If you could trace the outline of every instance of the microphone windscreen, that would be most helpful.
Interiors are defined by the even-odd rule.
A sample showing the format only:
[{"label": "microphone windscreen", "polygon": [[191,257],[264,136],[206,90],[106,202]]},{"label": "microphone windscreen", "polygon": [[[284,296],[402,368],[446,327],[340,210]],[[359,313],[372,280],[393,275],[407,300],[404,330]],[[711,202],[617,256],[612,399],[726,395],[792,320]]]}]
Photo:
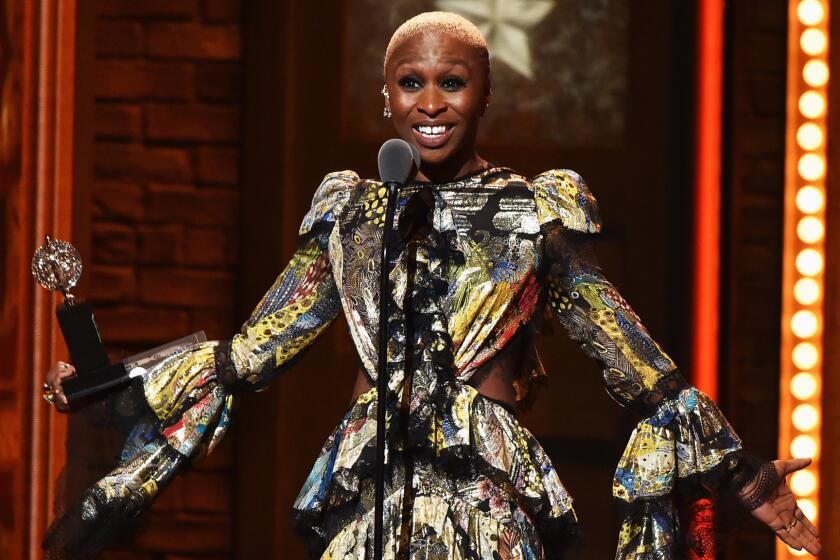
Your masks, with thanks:
[{"label": "microphone windscreen", "polygon": [[378,158],[378,166],[380,177],[383,183],[396,183],[403,186],[410,178],[414,169],[415,158],[411,145],[401,139],[390,139],[383,144],[379,151]]}]

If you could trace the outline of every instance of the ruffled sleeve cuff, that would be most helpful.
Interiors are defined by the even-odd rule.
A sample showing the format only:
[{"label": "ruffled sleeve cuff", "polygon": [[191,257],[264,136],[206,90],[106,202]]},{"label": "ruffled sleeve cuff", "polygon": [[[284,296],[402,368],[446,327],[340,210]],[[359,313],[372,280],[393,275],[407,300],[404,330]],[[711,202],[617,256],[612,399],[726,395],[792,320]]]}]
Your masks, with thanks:
[{"label": "ruffled sleeve cuff", "polygon": [[222,438],[227,429],[234,400],[233,394],[236,375],[229,357],[229,344],[214,341],[196,344],[169,358],[158,366],[148,371],[143,380],[143,389],[147,401],[160,423],[160,432],[168,444],[180,454],[186,457],[204,456],[214,448]]},{"label": "ruffled sleeve cuff", "polygon": [[148,370],[139,384],[133,384],[114,398],[125,399],[133,404],[126,409],[135,410],[134,404],[145,399],[149,409],[139,412],[125,440],[119,465],[85,492],[80,502],[56,519],[48,530],[43,545],[51,557],[92,558],[114,538],[132,526],[132,521],[157,495],[187,461],[205,455],[219,442],[227,428],[233,401],[233,387],[223,382],[218,373],[225,370],[218,365],[225,359],[218,351],[225,343],[205,342],[188,346]]},{"label": "ruffled sleeve cuff", "polygon": [[655,551],[659,559],[683,558],[683,546],[679,531],[679,517],[673,491],[679,487],[679,493],[693,499],[709,491],[725,490],[736,491],[755,471],[760,462],[742,452],[742,442],[712,400],[696,388],[688,385],[675,395],[661,401],[653,414],[637,425],[619,462],[613,482],[613,496],[630,504],[620,530],[616,560],[633,560]]},{"label": "ruffled sleeve cuff", "polygon": [[735,458],[742,449],[742,442],[721,412],[710,398],[692,386],[680,391],[674,398],[663,401],[653,415],[641,421],[634,430],[618,465],[613,483],[613,496],[627,502],[632,502],[638,499],[663,496],[673,491],[677,479],[688,479],[711,475],[718,468],[733,469],[735,462],[725,460],[729,457]]}]

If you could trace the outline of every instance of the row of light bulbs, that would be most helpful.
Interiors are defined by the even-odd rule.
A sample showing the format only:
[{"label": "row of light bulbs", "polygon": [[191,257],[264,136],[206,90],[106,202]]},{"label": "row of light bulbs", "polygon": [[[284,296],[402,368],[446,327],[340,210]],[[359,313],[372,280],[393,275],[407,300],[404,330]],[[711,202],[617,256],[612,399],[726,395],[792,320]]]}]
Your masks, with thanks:
[{"label": "row of light bulbs", "polygon": [[[825,117],[828,109],[825,92],[829,77],[829,69],[825,60],[828,47],[826,7],[823,0],[800,0],[797,6],[796,14],[800,24],[805,27],[799,38],[800,56],[792,52],[790,56],[807,57],[801,67],[804,92],[799,96],[798,107],[802,122],[796,131],[796,142],[802,152],[798,160],[797,169],[800,180],[795,198],[797,214],[796,231],[799,247],[795,260],[796,279],[792,288],[795,311],[791,315],[789,327],[795,339],[790,357],[795,373],[790,377],[789,390],[794,400],[789,419],[794,431],[790,440],[790,452],[793,457],[814,457],[814,463],[808,468],[794,473],[789,482],[802,511],[816,523],[818,512],[818,492],[817,460],[819,449],[821,355],[822,291],[823,285],[825,224],[824,220],[826,159],[825,154]],[[803,556],[808,553],[787,548],[793,556]]]}]

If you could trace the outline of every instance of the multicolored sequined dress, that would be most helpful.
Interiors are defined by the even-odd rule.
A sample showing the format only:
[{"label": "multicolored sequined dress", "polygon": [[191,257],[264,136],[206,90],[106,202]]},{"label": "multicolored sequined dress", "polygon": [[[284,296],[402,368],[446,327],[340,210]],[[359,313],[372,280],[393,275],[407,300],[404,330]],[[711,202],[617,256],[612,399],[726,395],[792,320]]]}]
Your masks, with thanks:
[{"label": "multicolored sequined dress", "polygon": [[[679,558],[678,522],[672,498],[677,481],[715,476],[738,467],[742,443],[712,401],[684,381],[674,363],[651,338],[631,308],[593,262],[589,245],[601,228],[596,201],[579,175],[569,170],[551,170],[529,180],[506,168],[494,167],[446,184],[415,183],[400,189],[391,249],[388,335],[387,486],[385,504],[385,558],[508,560],[554,558],[577,524],[571,498],[542,447],[505,406],[479,394],[467,381],[547,310],[599,364],[607,390],[616,401],[643,413],[619,462],[613,484],[614,496],[630,504],[618,541],[617,559]],[[344,312],[363,367],[373,386],[377,375],[378,283],[386,190],[381,184],[348,171],[326,175],[300,227],[298,250],[238,334],[228,341],[202,343],[188,348],[146,373],[142,389],[155,421],[137,425],[128,440],[121,465],[87,492],[80,515],[91,528],[114,512],[142,508],[183,464],[211,451],[225,433],[236,392],[263,388],[309,346],[338,314]],[[327,440],[293,507],[297,528],[308,536],[314,553],[324,559],[371,559],[373,548],[373,479],[376,437],[376,388],[360,395]],[[518,398],[524,397],[534,373],[526,370],[514,381]]]}]

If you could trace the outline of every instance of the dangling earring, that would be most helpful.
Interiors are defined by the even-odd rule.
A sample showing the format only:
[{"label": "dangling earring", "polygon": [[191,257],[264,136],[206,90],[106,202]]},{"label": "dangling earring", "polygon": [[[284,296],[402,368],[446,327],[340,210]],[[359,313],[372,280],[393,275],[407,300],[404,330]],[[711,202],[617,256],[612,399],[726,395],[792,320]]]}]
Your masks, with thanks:
[{"label": "dangling earring", "polygon": [[[390,109],[386,103],[383,109],[383,118],[387,119],[391,118],[392,114]],[[387,85],[383,85],[381,92],[387,101],[389,100],[389,96],[387,88]]]}]

